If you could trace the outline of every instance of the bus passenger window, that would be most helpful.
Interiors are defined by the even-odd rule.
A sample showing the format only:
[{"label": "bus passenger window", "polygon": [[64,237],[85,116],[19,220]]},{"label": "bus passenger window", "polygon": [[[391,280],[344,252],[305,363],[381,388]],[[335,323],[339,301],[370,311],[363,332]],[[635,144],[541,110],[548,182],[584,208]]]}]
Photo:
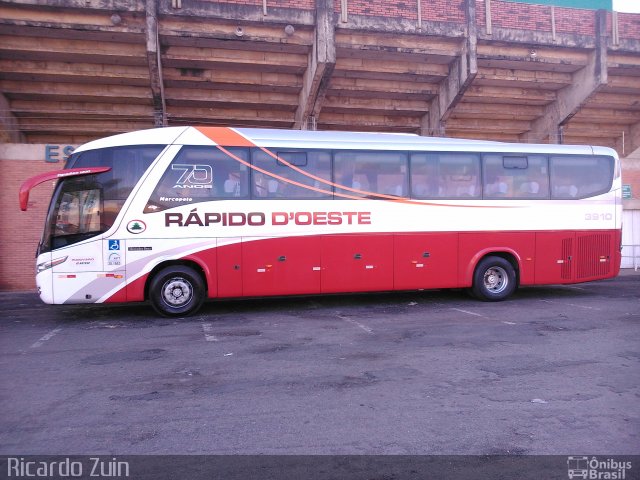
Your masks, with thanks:
[{"label": "bus passenger window", "polygon": [[381,195],[397,197],[406,197],[408,192],[407,163],[407,154],[399,152],[375,151],[340,151],[335,153],[334,161],[336,193],[345,195],[375,198],[384,198],[377,195]]},{"label": "bus passenger window", "polygon": [[563,199],[582,198],[599,195],[607,192],[612,187],[614,159],[610,157],[586,156],[567,156],[554,156],[550,157],[551,165],[551,182],[553,198]]},{"label": "bus passenger window", "polygon": [[438,168],[437,157],[432,154],[419,153],[411,155],[411,196],[418,198],[433,198],[438,197],[442,193],[441,189],[440,178],[438,174]]},{"label": "bus passenger window", "polygon": [[485,154],[483,158],[484,181],[483,192],[484,198],[492,199],[545,199],[549,197],[549,186],[547,158],[541,155]]},{"label": "bus passenger window", "polygon": [[248,162],[248,150],[240,148],[227,148],[225,153],[217,147],[201,146],[184,146],[169,165],[148,201],[143,213],[156,212],[181,205],[216,200],[248,198],[248,189],[249,167],[242,162]]},{"label": "bus passenger window", "polygon": [[475,154],[459,153],[413,153],[411,157],[411,178],[412,198],[476,198],[480,196],[479,156]]},{"label": "bus passenger window", "polygon": [[282,151],[275,149],[270,150],[252,149],[252,163],[255,168],[252,173],[252,195],[256,198],[281,199],[320,199],[331,198],[331,155],[329,151],[313,150],[292,150]]}]

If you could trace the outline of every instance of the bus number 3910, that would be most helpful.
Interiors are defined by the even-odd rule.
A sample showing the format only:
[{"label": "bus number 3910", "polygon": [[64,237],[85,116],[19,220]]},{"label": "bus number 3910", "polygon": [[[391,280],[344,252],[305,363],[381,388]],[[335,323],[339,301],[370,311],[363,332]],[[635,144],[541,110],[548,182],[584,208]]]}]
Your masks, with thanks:
[{"label": "bus number 3910", "polygon": [[609,221],[613,219],[613,217],[612,213],[589,213],[585,214],[585,220],[590,221]]}]

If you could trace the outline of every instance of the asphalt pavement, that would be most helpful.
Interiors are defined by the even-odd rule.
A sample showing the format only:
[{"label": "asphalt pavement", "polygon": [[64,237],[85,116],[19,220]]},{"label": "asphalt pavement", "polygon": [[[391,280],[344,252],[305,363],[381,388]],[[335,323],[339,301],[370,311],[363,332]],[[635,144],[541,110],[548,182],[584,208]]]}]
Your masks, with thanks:
[{"label": "asphalt pavement", "polygon": [[640,272],[627,272],[615,279],[579,285],[521,288],[510,300],[499,303],[478,302],[459,290],[208,302],[196,316],[183,319],[159,318],[148,305],[51,306],[42,304],[34,293],[1,292],[0,336],[0,451],[4,454],[450,454],[640,454]]}]

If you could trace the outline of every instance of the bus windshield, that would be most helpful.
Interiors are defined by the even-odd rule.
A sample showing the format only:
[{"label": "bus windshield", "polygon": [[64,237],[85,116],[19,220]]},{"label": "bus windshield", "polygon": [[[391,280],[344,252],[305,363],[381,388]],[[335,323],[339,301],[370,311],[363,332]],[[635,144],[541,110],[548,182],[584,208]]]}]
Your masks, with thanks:
[{"label": "bus windshield", "polygon": [[136,184],[153,161],[163,149],[161,145],[106,148],[85,151],[70,156],[65,168],[94,167],[111,167],[107,172],[79,177],[64,178],[59,180],[52,198],[42,239],[38,250],[39,254],[58,248],[73,244],[107,231],[113,224],[127,198]]}]

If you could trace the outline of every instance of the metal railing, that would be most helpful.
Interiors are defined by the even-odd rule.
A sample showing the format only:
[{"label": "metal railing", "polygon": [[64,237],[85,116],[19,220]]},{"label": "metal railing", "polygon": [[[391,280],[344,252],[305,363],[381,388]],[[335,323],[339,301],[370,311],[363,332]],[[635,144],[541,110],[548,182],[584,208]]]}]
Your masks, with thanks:
[{"label": "metal railing", "polygon": [[[632,260],[634,270],[637,271],[640,267],[640,245],[635,244],[633,245],[622,245],[622,259],[631,258]],[[630,251],[630,255],[626,253]]]}]

